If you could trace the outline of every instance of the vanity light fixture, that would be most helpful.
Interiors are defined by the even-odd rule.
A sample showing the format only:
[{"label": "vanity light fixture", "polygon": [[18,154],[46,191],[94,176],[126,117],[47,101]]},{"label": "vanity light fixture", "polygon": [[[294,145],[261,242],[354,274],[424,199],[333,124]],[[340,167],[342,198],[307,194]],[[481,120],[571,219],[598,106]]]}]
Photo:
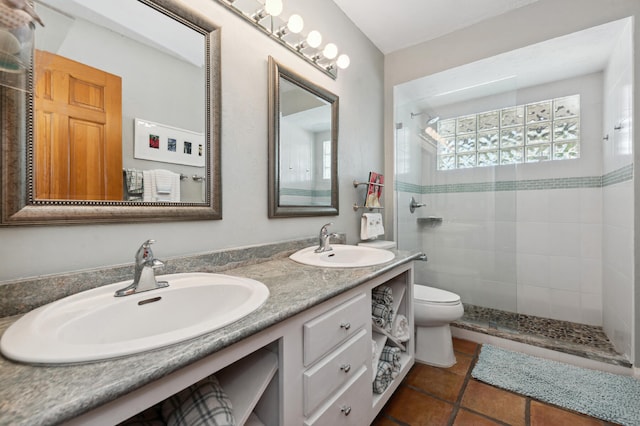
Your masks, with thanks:
[{"label": "vanity light fixture", "polygon": [[350,64],[350,60],[349,56],[345,54],[340,54],[342,55],[339,55],[336,61],[336,65],[341,69],[346,69]]},{"label": "vanity light fixture", "polygon": [[[221,5],[229,9],[266,34],[333,79],[337,79],[337,69],[346,69],[350,64],[350,57],[344,53],[339,55],[338,47],[333,43],[328,43],[322,48],[322,35],[316,30],[310,31],[307,35],[303,35],[304,19],[298,14],[291,14],[288,19],[284,18],[277,18],[283,13],[283,0],[258,0],[263,6],[257,11],[245,11],[241,9],[240,2],[236,0],[215,0]],[[319,61],[323,58],[329,61]]]},{"label": "vanity light fixture", "polygon": [[263,8],[260,9],[251,15],[251,19],[252,19],[257,23],[258,23],[268,15],[265,9]]},{"label": "vanity light fixture", "polygon": [[281,0],[266,0],[265,3],[264,9],[266,13],[270,15],[275,17],[279,16],[282,12],[283,8],[283,4]]},{"label": "vanity light fixture", "polygon": [[[283,25],[276,33],[277,36],[281,38],[285,35],[289,33],[295,34],[299,34],[302,30],[304,26],[304,21],[302,17],[297,14],[293,14],[288,18],[287,25]],[[296,50],[299,47],[296,45]]]},{"label": "vanity light fixture", "polygon": [[313,48],[317,48],[321,45],[322,41],[322,37],[321,33],[316,30],[312,30],[307,36],[306,41],[309,46]]},{"label": "vanity light fixture", "polygon": [[322,52],[324,57],[328,59],[334,59],[337,55],[338,50],[336,45],[332,43],[328,43],[324,48]]},{"label": "vanity light fixture", "polygon": [[304,21],[302,17],[298,14],[294,14],[289,17],[289,19],[287,24],[287,28],[293,33],[298,34],[303,30],[304,26]]},{"label": "vanity light fixture", "polygon": [[[280,15],[283,9],[283,5],[281,0],[266,0],[264,6],[250,16],[254,21],[259,22],[268,16],[276,17]],[[233,3],[234,0],[230,3]]]}]

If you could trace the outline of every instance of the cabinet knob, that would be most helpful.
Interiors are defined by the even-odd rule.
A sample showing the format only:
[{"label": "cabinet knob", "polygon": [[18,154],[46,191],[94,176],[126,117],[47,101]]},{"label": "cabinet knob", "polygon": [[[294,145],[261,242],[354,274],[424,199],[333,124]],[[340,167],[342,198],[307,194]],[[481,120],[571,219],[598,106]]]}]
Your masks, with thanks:
[{"label": "cabinet knob", "polygon": [[348,416],[349,415],[351,411],[351,407],[349,406],[342,406],[341,408],[341,412],[346,416]]},{"label": "cabinet knob", "polygon": [[348,373],[351,369],[351,365],[349,364],[342,364],[340,367],[340,369],[346,373]]},{"label": "cabinet knob", "polygon": [[349,330],[351,328],[351,324],[348,322],[344,322],[340,324],[340,327],[346,330]]}]

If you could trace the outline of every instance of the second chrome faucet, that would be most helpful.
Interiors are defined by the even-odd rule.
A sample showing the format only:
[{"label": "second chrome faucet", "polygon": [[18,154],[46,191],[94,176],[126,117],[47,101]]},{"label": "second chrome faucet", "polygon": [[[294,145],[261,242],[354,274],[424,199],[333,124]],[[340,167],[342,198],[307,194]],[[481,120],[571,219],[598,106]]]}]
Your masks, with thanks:
[{"label": "second chrome faucet", "polygon": [[334,223],[328,223],[323,225],[320,231],[319,236],[319,245],[317,249],[315,249],[315,253],[321,253],[331,251],[332,247],[330,245],[330,241],[331,237],[336,237],[339,235],[336,233],[329,233],[328,228],[330,226]]}]

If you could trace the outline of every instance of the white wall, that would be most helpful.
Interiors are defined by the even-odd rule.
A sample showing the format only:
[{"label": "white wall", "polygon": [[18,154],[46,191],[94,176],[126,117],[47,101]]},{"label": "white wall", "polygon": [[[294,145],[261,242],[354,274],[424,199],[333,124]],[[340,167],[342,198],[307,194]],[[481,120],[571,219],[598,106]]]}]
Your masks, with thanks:
[{"label": "white wall", "polygon": [[[157,240],[154,251],[159,258],[198,253],[222,248],[235,247],[314,236],[325,222],[333,221],[335,232],[346,232],[349,243],[358,241],[359,215],[350,207],[359,198],[352,184],[353,179],[365,180],[370,170],[381,170],[383,166],[383,55],[346,17],[331,0],[299,0],[294,3],[296,12],[304,16],[306,28],[319,30],[328,42],[335,42],[351,59],[351,66],[334,81],[255,29],[225,8],[210,0],[182,0],[181,2],[206,14],[222,27],[222,151],[223,219],[218,221],[202,221],[136,224],[105,224],[97,225],[18,227],[0,228],[0,283],[15,279],[132,262],[134,253],[140,243],[149,238]],[[267,212],[267,61],[269,56],[340,97],[339,153],[340,215],[336,217],[318,217],[295,219],[267,219]],[[284,14],[295,12],[285,9]]]},{"label": "white wall", "polygon": [[[394,173],[393,146],[395,128],[393,90],[394,86],[449,69],[556,37],[615,20],[628,17],[640,18],[640,3],[635,0],[540,0],[534,3],[433,40],[392,53],[385,56],[385,173],[391,179]],[[635,323],[639,323],[640,287],[634,274],[633,296],[624,301],[622,306],[613,303],[614,309],[630,311]],[[631,69],[640,69],[640,30],[633,33],[634,46]],[[639,105],[640,91],[636,85],[634,91],[628,94],[628,101]],[[640,345],[634,344],[626,355],[638,359]],[[637,248],[638,226],[634,226],[626,235],[634,235],[633,246]],[[640,326],[625,332],[635,336],[636,340],[640,339]],[[388,209],[385,219],[387,227],[395,221]],[[630,203],[640,203],[638,196],[640,189],[634,184],[635,196]],[[636,254],[633,259],[636,265],[640,265],[640,250],[634,250]],[[633,122],[637,121],[640,114],[637,108],[632,112]],[[632,155],[634,159],[634,168],[639,164],[636,158],[637,150]],[[627,292],[618,297],[627,297]]]}]

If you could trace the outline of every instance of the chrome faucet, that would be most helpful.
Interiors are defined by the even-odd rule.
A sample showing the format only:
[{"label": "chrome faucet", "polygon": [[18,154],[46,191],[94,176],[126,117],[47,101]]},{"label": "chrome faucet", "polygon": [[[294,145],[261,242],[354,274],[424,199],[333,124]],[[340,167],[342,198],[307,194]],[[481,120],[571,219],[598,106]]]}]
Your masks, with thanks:
[{"label": "chrome faucet", "polygon": [[115,291],[115,297],[125,296],[155,289],[169,287],[168,281],[157,281],[155,275],[155,269],[163,267],[164,263],[154,257],[153,253],[150,246],[156,241],[150,239],[143,243],[136,253],[135,258],[135,270],[133,283],[126,287]]},{"label": "chrome faucet", "polygon": [[337,233],[329,233],[327,227],[333,225],[333,223],[328,223],[323,225],[320,231],[319,236],[319,248],[315,249],[315,253],[321,253],[333,250],[330,244],[330,238],[339,236]]}]

